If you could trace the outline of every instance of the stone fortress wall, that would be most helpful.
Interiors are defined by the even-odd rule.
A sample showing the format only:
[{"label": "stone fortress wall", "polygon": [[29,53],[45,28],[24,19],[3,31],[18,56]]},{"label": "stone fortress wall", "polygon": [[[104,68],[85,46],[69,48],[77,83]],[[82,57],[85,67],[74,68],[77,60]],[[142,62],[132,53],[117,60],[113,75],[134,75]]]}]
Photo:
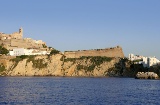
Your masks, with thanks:
[{"label": "stone fortress wall", "polygon": [[20,48],[33,49],[31,48],[38,49],[42,49],[45,47],[42,45],[46,45],[46,43],[41,40],[34,40],[30,38],[23,38],[23,29],[21,28],[20,27],[19,32],[15,32],[11,34],[0,33],[0,45],[4,46],[5,47],[9,50],[13,50],[15,48]]},{"label": "stone fortress wall", "polygon": [[82,56],[100,56],[113,57],[117,57],[124,58],[124,54],[122,48],[119,46],[112,48],[101,49],[89,50],[72,51],[68,51],[64,52],[64,54],[66,57],[67,58],[78,58]]}]

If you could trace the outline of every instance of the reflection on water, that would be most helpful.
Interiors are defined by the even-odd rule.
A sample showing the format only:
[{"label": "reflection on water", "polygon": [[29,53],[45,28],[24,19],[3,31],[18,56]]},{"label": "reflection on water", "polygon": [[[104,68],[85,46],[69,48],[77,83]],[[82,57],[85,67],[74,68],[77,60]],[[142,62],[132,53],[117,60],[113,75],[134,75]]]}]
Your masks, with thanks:
[{"label": "reflection on water", "polygon": [[100,105],[119,104],[124,105],[133,104],[137,105],[138,104],[160,104],[160,81],[158,80],[140,80],[128,78],[71,78],[49,77],[0,77],[0,104],[11,104],[15,105],[20,104],[29,104],[52,105],[50,104],[59,105]]}]

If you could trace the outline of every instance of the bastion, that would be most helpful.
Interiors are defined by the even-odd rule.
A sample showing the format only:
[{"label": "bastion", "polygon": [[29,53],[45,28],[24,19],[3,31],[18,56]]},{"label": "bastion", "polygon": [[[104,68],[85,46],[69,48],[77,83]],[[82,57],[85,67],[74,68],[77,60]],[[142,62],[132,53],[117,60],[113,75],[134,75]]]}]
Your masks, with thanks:
[{"label": "bastion", "polygon": [[119,46],[115,47],[102,49],[87,50],[72,51],[65,51],[64,54],[66,58],[78,58],[84,56],[100,56],[111,57],[115,57],[124,58],[124,54],[122,48]]}]

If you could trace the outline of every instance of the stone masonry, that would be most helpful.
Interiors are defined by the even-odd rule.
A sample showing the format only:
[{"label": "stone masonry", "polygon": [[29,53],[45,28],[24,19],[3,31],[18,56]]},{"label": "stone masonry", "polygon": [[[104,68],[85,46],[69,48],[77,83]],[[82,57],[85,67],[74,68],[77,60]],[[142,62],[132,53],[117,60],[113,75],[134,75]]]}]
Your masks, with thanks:
[{"label": "stone masonry", "polygon": [[11,34],[7,34],[0,32],[0,45],[3,46],[9,50],[13,50],[14,48],[18,48],[33,49],[42,49],[47,50],[44,48],[44,44],[45,45],[47,44],[41,40],[34,40],[30,38],[23,38],[23,29],[21,28],[20,27],[19,32],[15,32]]},{"label": "stone masonry", "polygon": [[119,46],[112,48],[101,49],[89,50],[72,51],[68,51],[64,52],[64,54],[66,57],[67,58],[78,58],[82,56],[99,56],[114,57],[118,57],[123,58],[124,56],[124,54],[122,48]]}]

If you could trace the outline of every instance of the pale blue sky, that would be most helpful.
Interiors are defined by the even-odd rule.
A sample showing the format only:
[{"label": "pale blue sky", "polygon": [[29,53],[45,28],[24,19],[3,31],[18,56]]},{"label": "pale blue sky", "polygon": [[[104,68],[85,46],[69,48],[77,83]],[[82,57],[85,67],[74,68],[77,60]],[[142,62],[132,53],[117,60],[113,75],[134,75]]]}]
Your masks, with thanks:
[{"label": "pale blue sky", "polygon": [[0,0],[0,32],[11,33],[17,31],[22,26],[24,30],[24,37],[30,37],[37,40],[41,39],[46,42],[48,46],[51,46],[61,51],[70,50],[92,49],[113,47],[118,45],[122,46],[124,52],[127,57],[129,53],[132,53],[147,56],[155,56],[160,59],[160,50],[159,46],[160,34],[160,0]]}]

